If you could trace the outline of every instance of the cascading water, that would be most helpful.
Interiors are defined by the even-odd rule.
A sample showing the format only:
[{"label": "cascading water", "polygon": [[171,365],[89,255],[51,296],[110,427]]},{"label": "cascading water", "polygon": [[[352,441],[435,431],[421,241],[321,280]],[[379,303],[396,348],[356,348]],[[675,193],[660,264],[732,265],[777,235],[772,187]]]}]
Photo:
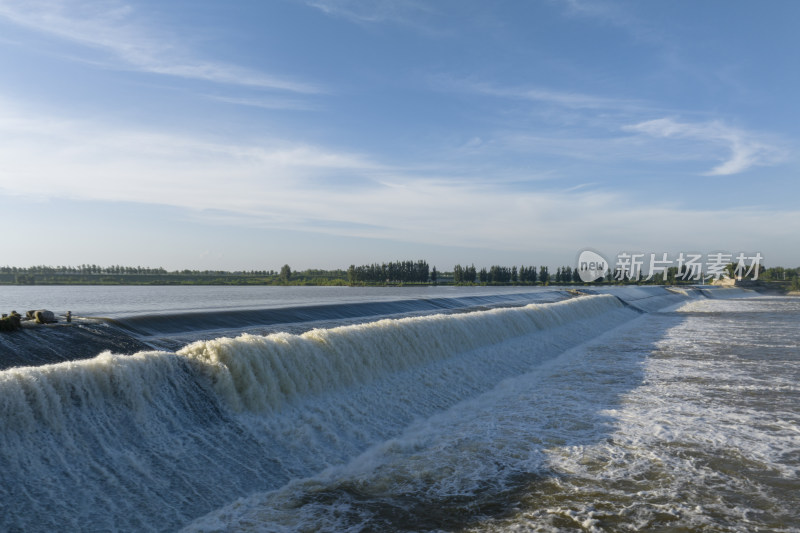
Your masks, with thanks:
[{"label": "cascading water", "polygon": [[308,477],[332,465],[342,464],[376,444],[397,435],[414,420],[424,419],[495,387],[501,380],[523,373],[580,343],[640,315],[613,296],[597,295],[550,303],[469,313],[406,318],[311,331],[301,334],[246,335],[192,343],[176,353],[152,351],[122,357],[105,353],[93,359],[35,367],[12,368],[0,373],[0,501],[4,501],[0,530],[173,530],[235,499],[256,492],[277,489],[293,479]]}]

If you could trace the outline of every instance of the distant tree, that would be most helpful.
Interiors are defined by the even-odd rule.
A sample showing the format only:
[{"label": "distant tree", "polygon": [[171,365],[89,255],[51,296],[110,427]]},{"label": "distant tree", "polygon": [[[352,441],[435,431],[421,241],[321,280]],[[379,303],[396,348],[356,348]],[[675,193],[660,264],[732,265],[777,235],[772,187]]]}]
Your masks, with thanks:
[{"label": "distant tree", "polygon": [[431,268],[430,275],[430,281],[434,284],[438,283],[437,282],[438,276],[438,272],[435,266]]},{"label": "distant tree", "polygon": [[464,273],[463,267],[459,264],[458,264],[454,266],[453,273],[453,279],[454,283],[458,284],[463,282],[463,271]]},{"label": "distant tree", "polygon": [[290,266],[286,264],[281,267],[280,274],[279,276],[282,281],[286,283],[290,280],[292,273]]},{"label": "distant tree", "polygon": [[668,267],[667,272],[667,279],[666,283],[670,285],[674,285],[676,282],[676,278],[678,271],[678,267]]},{"label": "distant tree", "polygon": [[427,283],[429,279],[430,275],[430,268],[427,262],[423,260],[419,260],[415,265],[414,277],[414,281],[423,283]]},{"label": "distant tree", "polygon": [[488,272],[486,268],[485,267],[480,270],[479,275],[479,279],[481,283],[487,283],[488,281]]},{"label": "distant tree", "polygon": [[544,266],[541,266],[539,270],[539,277],[538,275],[539,280],[543,285],[547,285],[549,281],[549,274],[548,267]]},{"label": "distant tree", "polygon": [[475,283],[477,277],[477,273],[474,264],[470,265],[472,266],[464,268],[464,281],[470,283]]},{"label": "distant tree", "polygon": [[510,278],[510,270],[504,267],[498,265],[494,265],[490,267],[488,281],[491,283],[503,283],[507,282]]}]

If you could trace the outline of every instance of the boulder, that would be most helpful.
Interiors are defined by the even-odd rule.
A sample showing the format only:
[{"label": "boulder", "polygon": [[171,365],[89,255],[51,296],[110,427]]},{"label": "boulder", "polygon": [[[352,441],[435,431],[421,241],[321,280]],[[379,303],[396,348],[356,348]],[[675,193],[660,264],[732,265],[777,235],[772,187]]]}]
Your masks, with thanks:
[{"label": "boulder", "polygon": [[5,332],[17,331],[17,330],[21,329],[20,316],[15,314],[10,315],[12,316],[7,316],[0,319],[0,331]]},{"label": "boulder", "polygon": [[53,323],[57,321],[53,312],[48,310],[37,310],[34,314],[36,323],[41,324]]}]

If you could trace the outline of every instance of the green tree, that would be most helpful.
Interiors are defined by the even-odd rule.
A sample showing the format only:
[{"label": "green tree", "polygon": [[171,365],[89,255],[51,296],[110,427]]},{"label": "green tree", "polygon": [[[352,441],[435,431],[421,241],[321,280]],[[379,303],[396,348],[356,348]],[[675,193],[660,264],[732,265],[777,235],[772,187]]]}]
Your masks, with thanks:
[{"label": "green tree", "polygon": [[454,283],[458,284],[463,282],[464,275],[464,271],[463,267],[459,264],[455,265],[455,266],[453,270],[453,279]]},{"label": "green tree", "polygon": [[464,269],[464,281],[471,283],[475,283],[477,276],[477,272],[473,263],[471,266]]},{"label": "green tree", "polygon": [[678,272],[678,267],[668,267],[667,270],[667,278],[666,283],[670,285],[674,285],[676,283],[676,279]]},{"label": "green tree", "polygon": [[539,270],[539,277],[538,275],[539,280],[543,285],[547,285],[549,281],[549,271],[548,267],[544,266],[541,266]]},{"label": "green tree", "polygon": [[537,270],[535,266],[532,266],[528,268],[527,281],[534,283],[537,281]]},{"label": "green tree", "polygon": [[290,266],[286,264],[281,267],[280,275],[279,276],[281,280],[285,283],[288,283],[291,277],[292,273]]}]

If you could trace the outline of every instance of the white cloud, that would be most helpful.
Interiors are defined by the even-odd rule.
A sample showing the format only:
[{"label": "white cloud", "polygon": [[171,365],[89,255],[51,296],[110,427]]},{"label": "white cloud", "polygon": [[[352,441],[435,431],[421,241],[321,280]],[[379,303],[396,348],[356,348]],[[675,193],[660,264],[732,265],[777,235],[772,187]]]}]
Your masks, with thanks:
[{"label": "white cloud", "polygon": [[499,87],[490,83],[483,82],[450,80],[442,82],[445,86],[485,95],[551,104],[574,109],[608,109],[623,110],[644,109],[644,104],[640,101],[610,98],[569,91],[559,91],[538,87]]},{"label": "white cloud", "polygon": [[248,98],[234,97],[215,95],[205,95],[205,97],[213,100],[231,104],[273,110],[297,110],[302,111],[309,110],[313,110],[314,106],[308,102],[297,99],[273,98]]},{"label": "white cloud", "polygon": [[195,58],[190,50],[174,35],[160,34],[131,7],[118,0],[1,0],[0,5],[0,17],[22,27],[110,53],[121,63],[117,68],[129,68],[146,72],[213,82],[302,93],[315,93],[321,90],[315,85],[269,75],[240,66]]},{"label": "white cloud", "polygon": [[[93,123],[38,117],[27,113],[13,114],[0,104],[0,189],[6,194],[164,205],[192,210],[198,217],[210,217],[215,223],[296,230],[335,235],[517,252],[526,248],[533,257],[564,257],[572,246],[587,246],[615,252],[619,248],[653,251],[691,249],[765,249],[765,228],[769,227],[769,238],[777,242],[790,240],[792,230],[800,225],[800,212],[765,209],[692,211],[655,204],[639,206],[623,194],[588,188],[568,190],[516,190],[498,185],[488,178],[480,181],[444,179],[419,171],[389,167],[362,154],[285,141],[266,141],[234,144],[189,136],[126,130]],[[661,130],[651,124],[640,128],[674,134],[684,130],[665,125]],[[730,232],[730,220],[737,220],[737,233]]]},{"label": "white cloud", "polygon": [[428,15],[434,12],[430,4],[414,0],[374,0],[370,2],[362,2],[355,0],[307,0],[307,4],[329,15],[341,17],[356,23],[378,23],[391,22],[414,26],[418,24],[417,18],[421,15]]},{"label": "white cloud", "polygon": [[701,123],[689,123],[679,122],[669,118],[661,118],[623,127],[625,131],[635,132],[658,138],[685,139],[723,147],[729,150],[729,156],[721,163],[704,174],[714,176],[730,175],[743,172],[754,166],[769,165],[775,164],[783,159],[784,155],[779,148],[762,141],[752,134],[717,121]]},{"label": "white cloud", "polygon": [[[515,113],[510,124],[502,118],[497,120],[502,129],[491,135],[482,135],[481,148],[507,149],[519,153],[564,157],[572,160],[615,161],[700,161],[717,159],[722,161],[703,174],[711,176],[720,176],[738,174],[756,166],[770,166],[783,162],[787,156],[780,140],[729,126],[721,121],[689,123],[667,118],[635,122],[641,117],[665,112],[644,101],[606,97],[569,91],[559,91],[541,87],[503,86],[487,82],[439,77],[433,82],[441,89],[542,104],[538,109],[550,107],[552,111],[521,118]],[[671,139],[675,144],[667,146],[653,139]],[[547,128],[542,128],[542,121],[555,124]],[[616,135],[619,130],[636,135]]]},{"label": "white cloud", "polygon": [[445,75],[431,77],[432,86],[439,90],[481,95],[511,100],[525,101],[533,103],[544,104],[564,109],[579,110],[595,110],[631,113],[645,111],[652,112],[654,107],[643,101],[634,99],[615,98],[566,90],[560,90],[534,85],[501,85],[487,81],[472,79],[460,79]]},{"label": "white cloud", "polygon": [[621,29],[625,31],[638,41],[649,44],[659,46],[669,53],[674,53],[675,45],[672,39],[668,39],[664,34],[664,28],[650,23],[646,20],[636,16],[629,6],[622,6],[617,3],[611,3],[598,0],[563,0],[566,15],[579,16],[594,20],[602,24],[608,24]]}]

